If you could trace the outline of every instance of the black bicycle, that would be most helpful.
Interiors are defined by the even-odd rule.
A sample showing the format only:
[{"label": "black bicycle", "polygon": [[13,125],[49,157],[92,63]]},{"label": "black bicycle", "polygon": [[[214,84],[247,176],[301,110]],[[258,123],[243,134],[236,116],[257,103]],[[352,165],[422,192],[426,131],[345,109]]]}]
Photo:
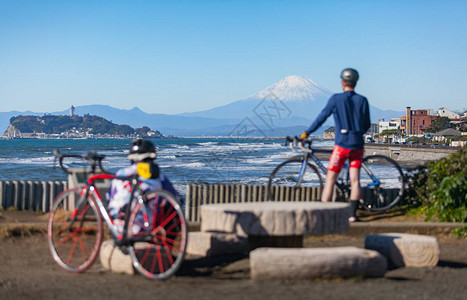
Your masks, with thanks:
[{"label": "black bicycle", "polygon": [[[274,201],[282,200],[279,192],[281,186],[293,187],[295,189],[302,187],[318,187],[320,192],[323,187],[323,178],[325,178],[327,173],[327,169],[321,162],[317,155],[322,154],[330,155],[333,150],[312,148],[312,140],[304,140],[297,137],[287,137],[286,142],[294,152],[302,152],[303,154],[292,157],[281,163],[274,169],[270,175],[268,183],[268,190],[269,200]],[[372,211],[381,211],[386,210],[394,206],[400,201],[403,196],[404,190],[404,182],[402,170],[398,164],[390,158],[382,155],[371,155],[363,158],[360,175],[361,191],[360,205],[365,209]],[[346,164],[340,174],[335,186],[335,196],[337,201],[349,201],[350,193],[350,182],[348,165]]]},{"label": "black bicycle", "polygon": [[[131,177],[118,177],[112,174],[108,174],[102,166],[103,155],[92,153],[85,155],[64,155],[56,151],[55,155],[65,173],[70,174],[69,167],[63,160],[83,160],[91,163],[90,174],[87,178],[83,187],[67,189],[58,195],[52,204],[48,223],[48,243],[53,259],[60,267],[69,272],[78,273],[86,271],[96,260],[102,243],[103,235],[103,220],[107,224],[111,236],[122,252],[130,254],[134,268],[146,278],[159,280],[167,278],[175,273],[181,265],[185,255],[187,240],[187,226],[181,206],[175,197],[165,190],[150,191],[145,193],[140,188],[140,180],[138,175]],[[103,198],[95,184],[103,180],[121,180],[131,185],[131,194],[123,220],[123,232],[121,232],[107,211]],[[139,170],[150,170],[144,165],[138,167],[139,174],[143,175]]]}]

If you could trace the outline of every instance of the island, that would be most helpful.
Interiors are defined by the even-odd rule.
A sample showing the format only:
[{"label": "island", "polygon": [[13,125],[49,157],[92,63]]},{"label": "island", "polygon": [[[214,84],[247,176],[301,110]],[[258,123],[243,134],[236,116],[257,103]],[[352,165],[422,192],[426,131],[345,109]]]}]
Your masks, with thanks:
[{"label": "island", "polygon": [[9,126],[3,135],[3,138],[97,138],[131,138],[142,137],[161,138],[165,136],[158,131],[152,130],[146,126],[135,129],[128,125],[123,125],[115,124],[108,120],[99,116],[86,114],[83,116],[71,115],[69,116],[44,114],[44,116],[20,115],[11,118]]}]

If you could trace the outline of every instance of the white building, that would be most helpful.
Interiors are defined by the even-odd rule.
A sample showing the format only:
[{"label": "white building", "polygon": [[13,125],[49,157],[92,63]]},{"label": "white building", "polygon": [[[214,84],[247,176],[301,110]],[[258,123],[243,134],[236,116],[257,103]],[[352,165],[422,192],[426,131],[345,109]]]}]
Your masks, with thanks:
[{"label": "white building", "polygon": [[437,114],[437,116],[444,117],[448,117],[450,119],[459,119],[461,116],[461,114],[454,112],[448,109],[443,107],[443,108],[438,109]]},{"label": "white building", "polygon": [[378,133],[380,134],[383,132],[381,131],[388,130],[399,129],[401,124],[400,118],[392,118],[388,121],[379,121],[377,122],[378,128]]}]

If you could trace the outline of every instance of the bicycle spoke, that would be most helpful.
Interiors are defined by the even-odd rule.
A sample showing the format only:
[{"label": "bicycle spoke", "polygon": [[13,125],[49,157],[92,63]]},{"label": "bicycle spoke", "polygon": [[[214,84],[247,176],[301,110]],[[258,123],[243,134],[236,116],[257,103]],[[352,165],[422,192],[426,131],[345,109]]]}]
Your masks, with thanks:
[{"label": "bicycle spoke", "polygon": [[82,239],[78,237],[78,240],[82,249],[83,253],[83,257],[85,256],[84,251],[87,251],[89,255],[90,254],[92,253],[92,250],[84,243]]},{"label": "bicycle spoke", "polygon": [[161,229],[162,228],[176,216],[177,216],[177,212],[173,212],[171,216],[163,221],[153,232],[155,234],[157,234]]},{"label": "bicycle spoke", "polygon": [[[159,239],[157,240],[161,241],[164,246],[167,246],[171,249],[169,250],[177,251],[181,251],[178,248],[174,247],[175,244],[180,245],[180,242],[177,241],[172,239],[165,238],[163,239]],[[172,244],[170,244],[166,242],[170,242]]]},{"label": "bicycle spoke", "polygon": [[379,155],[374,155],[363,158],[361,176],[362,196],[361,205],[366,209],[372,211],[383,211],[396,205],[402,197],[404,189],[403,176],[402,171],[396,162],[387,157]]},{"label": "bicycle spoke", "polygon": [[174,261],[173,257],[171,253],[171,249],[170,248],[169,250],[167,245],[164,245],[165,253],[166,253],[169,260],[171,266],[174,262]]},{"label": "bicycle spoke", "polygon": [[60,247],[63,243],[67,242],[71,237],[72,239],[74,235],[72,234],[74,233],[70,233],[69,235],[65,237],[57,243],[55,244],[55,248]]},{"label": "bicycle spoke", "polygon": [[[85,251],[85,246],[83,242],[80,238],[77,237],[78,242],[80,246],[81,254],[82,254],[83,264],[86,260],[86,256],[87,258]],[[91,253],[90,250],[89,253]]]},{"label": "bicycle spoke", "polygon": [[[147,247],[145,252],[140,261],[143,265],[144,265],[148,256],[149,251],[150,251],[149,247]],[[139,248],[138,251],[139,253]]]},{"label": "bicycle spoke", "polygon": [[69,189],[58,195],[51,210],[48,226],[48,237],[49,245],[53,258],[58,265],[67,271],[72,272],[83,272],[93,264],[97,257],[99,248],[102,241],[102,221],[98,212],[95,206],[91,205],[92,198],[83,203],[82,207],[73,211],[69,211],[73,206],[73,201],[77,199],[80,192],[79,189]]},{"label": "bicycle spoke", "polygon": [[76,245],[76,241],[74,237],[73,239],[73,243],[71,248],[69,254],[67,261],[67,262],[69,265],[71,261],[75,250]]},{"label": "bicycle spoke", "polygon": [[168,228],[166,230],[167,233],[172,232],[172,229],[180,224],[180,220],[178,218],[175,223],[174,223]]},{"label": "bicycle spoke", "polygon": [[159,247],[156,247],[156,254],[159,266],[159,269],[160,273],[164,272],[163,264],[162,259],[161,252]]},{"label": "bicycle spoke", "polygon": [[147,218],[151,226],[144,227],[140,236],[148,236],[148,242],[138,242],[128,249],[134,261],[136,269],[147,278],[154,279],[165,279],[174,273],[180,266],[185,254],[187,234],[186,224],[183,214],[177,202],[173,196],[164,191],[159,191],[148,196],[149,200],[142,205],[136,207],[131,216],[129,222],[129,226],[133,226],[139,224],[138,220]]},{"label": "bicycle spoke", "polygon": [[323,185],[322,175],[316,166],[308,162],[305,162],[303,156],[298,157],[293,157],[278,165],[270,174],[268,184],[268,200],[275,201],[288,201],[292,200],[297,201],[310,201],[313,192],[306,193],[300,190],[301,187],[322,189]]}]

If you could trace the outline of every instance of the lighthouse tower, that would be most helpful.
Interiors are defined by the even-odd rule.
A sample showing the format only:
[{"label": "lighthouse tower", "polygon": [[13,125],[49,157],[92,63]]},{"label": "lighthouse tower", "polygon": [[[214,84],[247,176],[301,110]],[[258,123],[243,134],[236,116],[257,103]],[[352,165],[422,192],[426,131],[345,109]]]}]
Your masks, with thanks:
[{"label": "lighthouse tower", "polygon": [[69,110],[70,114],[70,117],[73,117],[74,115],[75,109],[76,108],[72,105]]}]

